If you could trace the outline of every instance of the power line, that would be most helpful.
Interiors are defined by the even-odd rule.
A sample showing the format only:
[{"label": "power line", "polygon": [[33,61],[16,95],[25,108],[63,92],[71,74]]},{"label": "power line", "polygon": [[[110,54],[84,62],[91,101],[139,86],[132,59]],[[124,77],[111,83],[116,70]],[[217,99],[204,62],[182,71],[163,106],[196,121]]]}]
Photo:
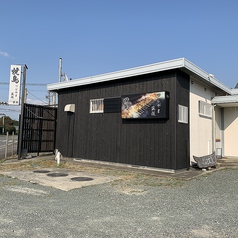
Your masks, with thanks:
[{"label": "power line", "polygon": [[[49,104],[49,102],[44,101],[33,94],[28,90],[27,89],[27,93],[31,94],[31,95],[37,99],[45,104]],[[25,85],[32,86],[45,86],[45,88],[47,84],[35,83],[30,83]],[[0,82],[0,86],[1,84],[4,85],[9,85],[9,82]],[[4,105],[8,105],[8,103],[6,102],[0,102],[0,106],[2,104]],[[30,90],[33,91],[35,90]],[[38,91],[39,93],[39,90]]]},{"label": "power line", "polygon": [[27,90],[27,93],[31,94],[31,95],[45,104],[49,104],[48,103],[37,97]]},{"label": "power line", "polygon": [[4,108],[0,108],[0,111],[14,111],[19,112],[21,110],[19,109],[14,109]]},{"label": "power line", "polygon": [[[48,84],[34,83],[28,83],[25,85],[32,86],[45,86]],[[5,85],[9,85],[9,83],[7,82],[0,82],[0,84]]]}]

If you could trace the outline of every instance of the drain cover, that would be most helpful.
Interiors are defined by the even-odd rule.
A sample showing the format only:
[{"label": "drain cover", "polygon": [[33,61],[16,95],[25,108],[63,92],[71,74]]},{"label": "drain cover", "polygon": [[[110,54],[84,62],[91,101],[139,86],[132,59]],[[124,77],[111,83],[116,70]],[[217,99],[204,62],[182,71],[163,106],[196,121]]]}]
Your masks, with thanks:
[{"label": "drain cover", "polygon": [[54,177],[64,177],[69,175],[65,173],[49,173],[51,174],[47,174],[47,176]]},{"label": "drain cover", "polygon": [[94,180],[92,178],[88,177],[74,177],[70,179],[73,181],[89,181]]},{"label": "drain cover", "polygon": [[49,173],[51,171],[45,170],[36,170],[32,172],[36,173]]}]

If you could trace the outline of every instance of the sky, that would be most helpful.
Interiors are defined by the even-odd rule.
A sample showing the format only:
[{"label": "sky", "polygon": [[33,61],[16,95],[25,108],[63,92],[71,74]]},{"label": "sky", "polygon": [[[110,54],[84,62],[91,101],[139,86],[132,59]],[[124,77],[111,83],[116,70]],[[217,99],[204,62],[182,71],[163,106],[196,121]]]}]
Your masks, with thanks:
[{"label": "sky", "polygon": [[[231,88],[235,87],[238,82],[236,71],[238,67],[238,16],[237,12],[238,6],[238,0],[119,0],[0,0],[0,101],[8,101],[9,85],[4,83],[9,83],[10,77],[10,66],[16,64],[26,64],[28,68],[26,79],[28,93],[27,102],[34,104],[47,104],[47,84],[58,82],[58,60],[62,57],[63,71],[70,78],[74,79],[106,73],[183,57],[189,60],[207,72],[213,74],[217,79]],[[20,106],[0,106],[0,114],[5,114],[14,119],[18,119],[20,111]]]}]

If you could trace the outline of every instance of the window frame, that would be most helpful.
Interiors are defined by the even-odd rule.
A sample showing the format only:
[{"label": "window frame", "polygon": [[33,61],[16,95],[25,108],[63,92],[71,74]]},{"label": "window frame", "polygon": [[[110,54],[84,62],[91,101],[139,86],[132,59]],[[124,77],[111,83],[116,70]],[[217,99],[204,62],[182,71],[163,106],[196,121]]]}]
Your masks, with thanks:
[{"label": "window frame", "polygon": [[212,118],[212,105],[204,101],[199,100],[198,111],[199,115],[204,117],[211,118]]},{"label": "window frame", "polygon": [[99,98],[101,99],[90,99],[90,113],[104,113],[104,98]]},{"label": "window frame", "polygon": [[188,120],[189,116],[188,117],[189,112],[188,111],[188,107],[183,105],[178,104],[178,122],[181,123],[188,124]]}]

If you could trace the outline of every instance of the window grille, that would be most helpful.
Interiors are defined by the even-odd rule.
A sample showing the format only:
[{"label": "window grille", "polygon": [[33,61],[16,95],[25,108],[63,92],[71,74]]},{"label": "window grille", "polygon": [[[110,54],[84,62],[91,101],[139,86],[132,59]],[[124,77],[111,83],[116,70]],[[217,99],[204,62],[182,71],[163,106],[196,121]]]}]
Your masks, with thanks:
[{"label": "window grille", "polygon": [[186,123],[187,125],[188,121],[188,107],[180,105],[178,105],[178,122],[182,123]]},{"label": "window grille", "polygon": [[91,99],[90,102],[90,113],[103,113],[104,111],[104,99]]},{"label": "window grille", "polygon": [[203,101],[199,101],[199,114],[203,116],[211,118],[212,116],[212,105]]}]

